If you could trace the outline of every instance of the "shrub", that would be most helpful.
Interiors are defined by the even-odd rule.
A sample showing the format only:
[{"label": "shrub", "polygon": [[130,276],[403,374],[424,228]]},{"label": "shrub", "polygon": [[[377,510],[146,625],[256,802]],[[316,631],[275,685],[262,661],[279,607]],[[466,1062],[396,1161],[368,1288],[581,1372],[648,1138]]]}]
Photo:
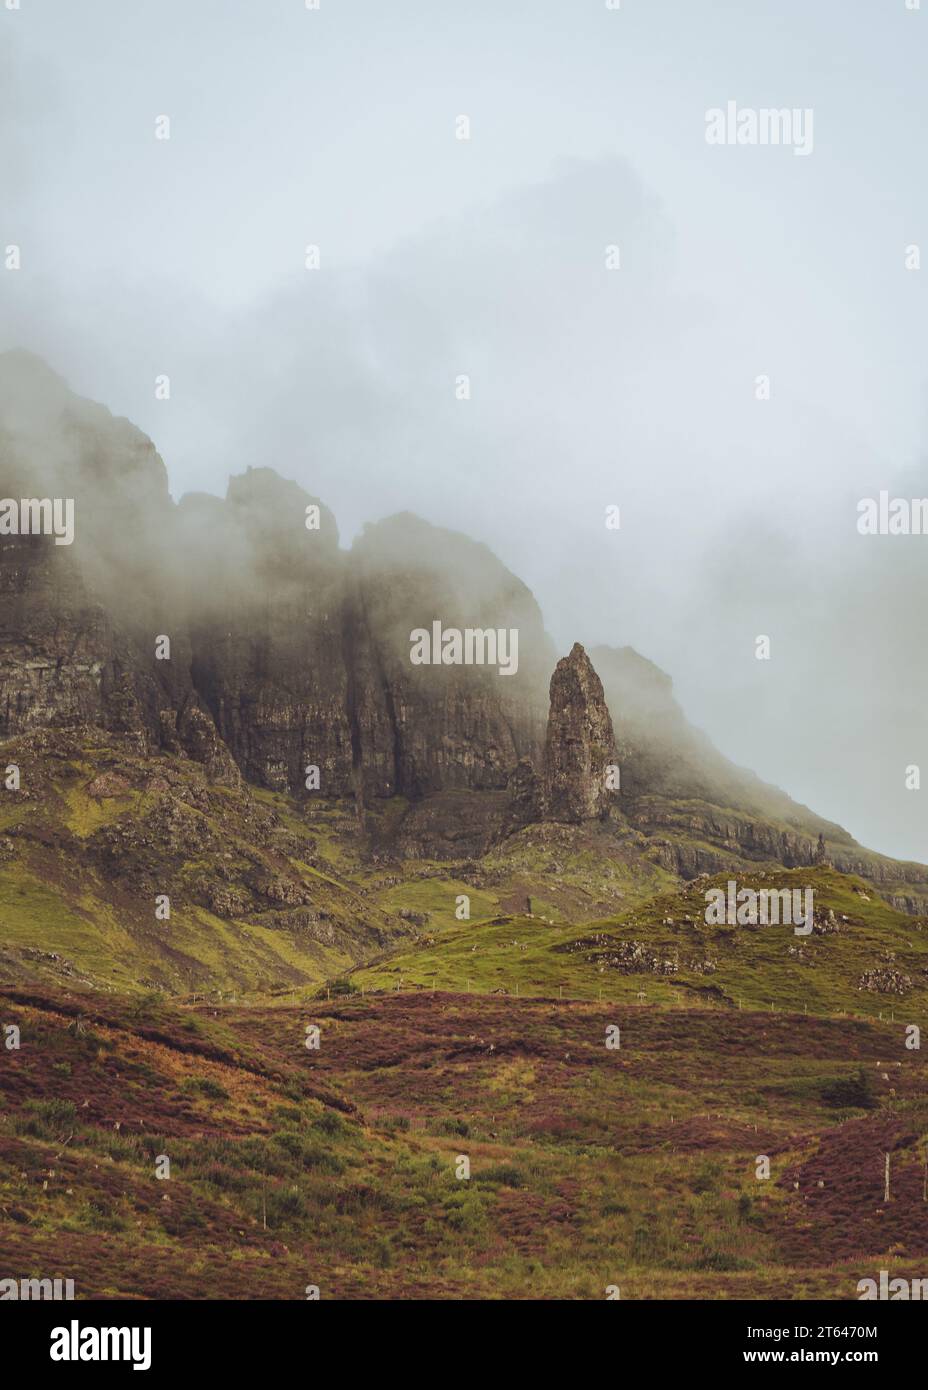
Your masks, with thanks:
[{"label": "shrub", "polygon": [[511,1164],[497,1164],[491,1166],[475,1175],[477,1182],[519,1188],[524,1185],[524,1176],[518,1168]]},{"label": "shrub", "polygon": [[303,1141],[300,1135],[292,1131],[282,1131],[272,1136],[272,1142],[282,1149],[292,1157],[297,1158],[303,1154]]},{"label": "shrub", "polygon": [[876,1107],[877,1101],[871,1074],[861,1066],[855,1076],[838,1078],[822,1086],[821,1097],[827,1104],[843,1108],[852,1108],[872,1109]]},{"label": "shrub", "polygon": [[161,995],[156,991],[149,991],[136,998],[129,1009],[130,1016],[136,1021],[149,1020],[153,1017],[157,1006],[161,1003]]},{"label": "shrub", "polygon": [[189,1077],[182,1084],[182,1091],[189,1094],[199,1094],[210,1099],[221,1100],[229,1100],[229,1094],[221,1084],[207,1077]]},{"label": "shrub", "polygon": [[470,1136],[470,1126],[465,1120],[450,1118],[443,1118],[429,1125],[430,1132],[441,1135],[466,1138]]},{"label": "shrub", "polygon": [[711,1249],[702,1253],[693,1261],[692,1269],[722,1272],[733,1272],[754,1268],[754,1262],[730,1251],[717,1249]]},{"label": "shrub", "polygon": [[298,1125],[302,1123],[303,1117],[299,1109],[295,1106],[281,1105],[276,1105],[272,1112],[272,1117],[276,1122]]},{"label": "shrub", "polygon": [[445,1198],[442,1205],[446,1222],[453,1229],[460,1232],[474,1234],[480,1231],[486,1220],[486,1214],[478,1194],[472,1190],[467,1192],[454,1192]]},{"label": "shrub", "polygon": [[167,1234],[179,1237],[200,1232],[206,1227],[206,1219],[194,1203],[189,1204],[165,1206],[159,1213],[162,1227]]},{"label": "shrub", "polygon": [[347,1126],[343,1117],[334,1110],[326,1109],[313,1123],[313,1127],[329,1137],[340,1137],[345,1134]]},{"label": "shrub", "polygon": [[651,1225],[639,1224],[634,1229],[632,1241],[632,1256],[638,1263],[651,1263],[657,1256],[657,1244],[656,1235]]},{"label": "shrub", "polygon": [[393,1264],[393,1252],[392,1245],[388,1237],[382,1235],[377,1242],[375,1258],[378,1266],[383,1269],[390,1268]]},{"label": "shrub", "polygon": [[17,1123],[18,1132],[41,1139],[61,1140],[74,1130],[76,1110],[74,1102],[58,1099],[41,1101],[31,1100],[25,1103]]},{"label": "shrub", "polygon": [[275,1187],[267,1190],[263,1200],[259,1196],[262,1218],[266,1212],[267,1228],[273,1229],[300,1224],[306,1217],[305,1199],[296,1187],[283,1188]]},{"label": "shrub", "polygon": [[336,1175],[344,1172],[345,1165],[340,1158],[320,1146],[308,1143],[302,1146],[301,1153],[302,1161],[305,1167]]},{"label": "shrub", "polygon": [[716,1161],[706,1160],[700,1166],[691,1179],[689,1184],[692,1192],[699,1195],[708,1193],[718,1189],[722,1176],[721,1166]]},{"label": "shrub", "polygon": [[243,1191],[249,1184],[245,1175],[237,1173],[225,1167],[219,1163],[214,1162],[202,1171],[202,1179],[212,1186],[224,1191]]}]

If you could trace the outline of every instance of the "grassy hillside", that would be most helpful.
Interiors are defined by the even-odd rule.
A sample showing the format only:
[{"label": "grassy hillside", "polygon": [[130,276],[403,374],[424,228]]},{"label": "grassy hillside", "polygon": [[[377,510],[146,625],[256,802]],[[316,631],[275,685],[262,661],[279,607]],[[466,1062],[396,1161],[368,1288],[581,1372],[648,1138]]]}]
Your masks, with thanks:
[{"label": "grassy hillside", "polygon": [[[928,1075],[919,1053],[906,1050],[901,1025],[700,1008],[680,1009],[439,994],[370,996],[300,1008],[185,1007],[145,996],[132,1001],[21,989],[0,994],[1,1021],[21,1028],[21,1048],[6,1052],[0,1074],[0,1261],[22,1277],[56,1273],[75,1278],[78,1296],[304,1298],[311,1283],[326,1297],[602,1297],[615,1284],[623,1297],[854,1298],[857,1280],[884,1268],[919,1278],[928,1254],[928,1205],[923,1198],[923,1160],[928,1131]],[[891,1201],[883,1203],[884,1153],[891,1152]],[[321,1029],[318,1052],[303,1046],[308,1023]],[[607,1028],[618,1026],[621,1047],[606,1048]],[[770,1178],[757,1177],[759,1156],[770,1159]]]},{"label": "grassy hillside", "polygon": [[[2,762],[20,767],[21,789],[0,792],[0,978],[63,980],[74,986],[120,991],[161,990],[174,993],[268,994],[318,982],[411,930],[403,920],[367,902],[324,854],[334,826],[352,825],[345,809],[319,804],[317,820],[295,814],[288,800],[253,792],[243,784],[217,785],[200,764],[177,756],[141,757],[128,740],[93,732],[42,732],[3,745]],[[158,900],[168,897],[170,917],[158,914]]]},{"label": "grassy hillside", "polygon": [[[661,845],[620,818],[579,827],[527,826],[482,859],[444,862],[390,853],[406,814],[402,802],[375,807],[364,827],[346,803],[294,800],[249,788],[185,757],[142,757],[128,740],[93,732],[42,732],[4,745],[0,762],[21,767],[22,789],[0,793],[0,1038],[21,1044],[0,1049],[0,1265],[15,1277],[74,1277],[78,1297],[305,1298],[308,1284],[328,1298],[600,1298],[615,1284],[626,1298],[855,1298],[857,1281],[882,1269],[921,1278],[928,1253],[928,1072],[910,1029],[928,1024],[927,919],[897,911],[864,879],[824,866],[791,870],[733,855],[731,871],[684,882],[667,867]],[[706,891],[733,876],[740,886],[814,889],[815,931],[798,937],[789,926],[707,926]],[[158,896],[170,897],[170,918],[155,916]],[[890,1202],[884,1202],[885,1154],[890,1153]],[[319,1028],[319,1048],[306,1048],[307,1028]]]},{"label": "grassy hillside", "polygon": [[928,1021],[928,933],[925,920],[899,912],[880,899],[865,881],[824,868],[736,873],[739,887],[813,888],[815,923],[811,935],[797,936],[790,925],[706,926],[706,890],[726,886],[728,875],[705,877],[650,899],[620,915],[569,927],[537,917],[505,916],[454,924],[428,940],[408,944],[350,972],[348,983],[358,989],[445,989],[634,1003],[640,999],[669,1009],[702,1002],[738,1009],[787,1009],[822,1014],[841,1012]]}]

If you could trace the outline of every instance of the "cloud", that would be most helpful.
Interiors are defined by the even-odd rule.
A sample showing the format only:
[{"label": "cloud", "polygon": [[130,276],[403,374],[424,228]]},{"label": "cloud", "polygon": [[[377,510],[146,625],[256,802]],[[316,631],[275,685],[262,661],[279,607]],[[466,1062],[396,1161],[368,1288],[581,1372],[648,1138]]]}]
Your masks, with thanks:
[{"label": "cloud", "polygon": [[[533,589],[558,646],[631,643],[672,673],[685,708],[728,752],[881,850],[925,857],[926,817],[901,781],[906,763],[923,761],[920,698],[926,682],[920,541],[856,536],[855,500],[902,480],[912,419],[924,416],[913,318],[920,291],[892,260],[915,213],[888,228],[858,194],[868,170],[828,164],[835,123],[816,116],[816,177],[757,158],[778,152],[704,149],[702,88],[728,75],[732,54],[722,50],[694,91],[680,84],[637,127],[614,117],[612,76],[586,47],[580,55],[605,154],[565,97],[554,122],[583,156],[522,157],[530,121],[508,88],[487,95],[479,143],[466,151],[424,140],[394,154],[404,176],[391,204],[388,175],[376,165],[389,136],[343,119],[331,141],[302,114],[277,126],[232,79],[249,69],[233,28],[207,67],[204,89],[159,87],[159,68],[136,34],[137,84],[117,72],[99,95],[62,61],[63,9],[54,31],[0,59],[0,160],[13,192],[4,222],[24,244],[24,272],[0,277],[0,344],[37,350],[79,390],[141,426],[164,456],[174,497],[190,490],[224,493],[229,473],[270,465],[333,508],[344,545],[368,522],[405,509],[484,541]],[[148,136],[159,101],[179,110],[178,139],[166,150]],[[486,130],[490,108],[520,165],[495,163]],[[204,271],[211,257],[242,264],[237,293]],[[300,253],[320,225],[321,270],[303,270]],[[106,73],[122,36],[108,32],[94,68]],[[652,141],[650,124],[682,143],[666,158]],[[754,661],[754,636],[771,634],[772,661]],[[607,505],[621,506],[622,530],[606,531]],[[154,399],[158,374],[171,376],[171,400]],[[758,374],[771,376],[771,400],[755,399]],[[619,246],[621,270],[606,270],[606,246]],[[460,376],[470,377],[470,400],[455,397]],[[278,230],[273,251],[260,240],[270,223]],[[368,235],[367,254],[343,251]],[[260,61],[280,55],[268,37]],[[210,41],[196,28],[190,52]],[[390,106],[378,85],[382,122]]]}]

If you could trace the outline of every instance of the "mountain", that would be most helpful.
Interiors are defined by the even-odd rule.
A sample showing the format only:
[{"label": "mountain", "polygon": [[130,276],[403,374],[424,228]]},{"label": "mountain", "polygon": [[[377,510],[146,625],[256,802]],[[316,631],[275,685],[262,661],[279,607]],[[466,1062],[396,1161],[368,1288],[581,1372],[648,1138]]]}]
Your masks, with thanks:
[{"label": "mountain", "polygon": [[[87,986],[271,992],[310,987],[402,943],[418,927],[451,926],[462,894],[484,917],[523,911],[571,924],[609,916],[697,876],[773,865],[794,868],[827,864],[869,880],[892,905],[918,915],[928,905],[928,869],[870,853],[845,832],[728,761],[684,719],[667,676],[630,648],[574,648],[559,661],[533,595],[485,546],[405,513],[367,527],[349,551],[340,547],[336,519],[322,501],[263,466],[231,479],[225,499],[195,493],[173,502],[164,465],[152,443],[128,422],[77,396],[38,358],[14,352],[0,357],[0,497],[73,500],[73,537],[19,533],[0,517],[0,757],[20,783],[0,796],[0,891],[6,914],[4,971],[82,979]],[[171,930],[154,917],[154,899],[171,901]],[[425,660],[412,660],[419,633]]]},{"label": "mountain", "polygon": [[[405,513],[369,526],[348,551],[324,502],[263,466],[230,480],[226,498],[191,494],[174,503],[156,447],[129,423],[76,396],[36,357],[0,356],[0,1006],[5,1044],[0,1079],[0,1263],[14,1280],[48,1270],[74,1280],[76,1298],[293,1298],[448,1297],[639,1298],[854,1298],[860,1276],[883,1269],[920,1279],[928,1243],[923,1187],[928,1098],[916,1027],[928,1004],[928,868],[886,859],[724,757],[685,719],[667,675],[627,646],[555,651],[532,593],[483,545]],[[814,894],[811,929],[709,922],[705,903],[735,876],[742,888]],[[75,508],[56,534],[24,534],[22,516],[55,524],[54,498]]]}]

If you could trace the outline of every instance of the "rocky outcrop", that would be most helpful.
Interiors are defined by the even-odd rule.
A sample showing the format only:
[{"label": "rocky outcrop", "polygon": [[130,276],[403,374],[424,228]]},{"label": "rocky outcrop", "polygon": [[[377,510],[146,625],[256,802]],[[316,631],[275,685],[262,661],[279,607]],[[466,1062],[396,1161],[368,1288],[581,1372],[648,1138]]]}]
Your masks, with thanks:
[{"label": "rocky outcrop", "polygon": [[508,798],[506,821],[506,832],[511,833],[543,818],[544,812],[544,798],[541,780],[531,760],[527,757],[521,759],[510,775],[507,786]]},{"label": "rocky outcrop", "polygon": [[[305,794],[308,781],[316,795],[347,796],[354,790],[353,762],[344,643],[344,556],[338,549],[338,532],[332,512],[296,485],[262,467],[230,480],[226,500],[196,494],[182,499],[178,516],[179,561],[192,654],[191,683],[248,781],[270,788]],[[307,529],[307,520],[318,522],[318,528]]]},{"label": "rocky outcrop", "polygon": [[[350,553],[340,549],[335,518],[320,501],[265,467],[232,479],[225,499],[197,494],[172,502],[163,463],[145,436],[101,407],[79,399],[38,359],[16,352],[0,357],[0,495],[73,498],[76,521],[73,545],[57,546],[52,536],[0,536],[0,739],[37,727],[94,723],[136,738],[139,749],[204,747],[205,730],[192,711],[207,713],[243,775],[256,784],[301,795],[353,797],[361,808],[373,797],[421,797],[452,790],[502,791],[521,757],[539,761],[544,729],[544,684],[554,658],[533,595],[483,546],[405,514],[368,528]],[[519,657],[505,676],[498,665],[412,663],[410,633],[438,622],[444,629],[514,631]],[[205,755],[217,776],[229,773],[215,746]]]},{"label": "rocky outcrop", "polygon": [[602,684],[582,645],[575,643],[569,655],[558,662],[550,683],[550,704],[544,758],[544,800],[546,817],[555,821],[574,823],[605,816],[614,795],[607,787],[607,768],[615,763],[615,741],[612,722],[605,700]]},{"label": "rocky outcrop", "polygon": [[[48,726],[93,723],[136,735],[142,747],[157,743],[161,708],[183,709],[194,696],[189,672],[190,651],[183,625],[181,594],[164,546],[170,541],[174,506],[169,494],[165,468],[150,441],[127,421],[115,419],[103,408],[75,397],[43,362],[26,353],[7,353],[0,367],[0,498],[58,498],[73,503],[73,543],[59,545],[51,535],[0,534],[0,737]],[[156,638],[172,634],[171,659],[156,659]]]},{"label": "rocky outcrop", "polygon": [[[405,513],[368,527],[349,550],[341,549],[335,518],[321,501],[266,467],[232,478],[225,498],[194,494],[173,502],[164,464],[144,434],[98,405],[80,399],[42,362],[26,353],[0,354],[0,498],[55,497],[74,501],[74,544],[57,545],[53,536],[14,533],[0,521],[0,740],[44,730],[92,725],[123,736],[141,756],[163,749],[200,763],[209,782],[235,788],[239,780],[296,795],[344,799],[346,816],[356,810],[375,853],[438,857],[478,856],[509,835],[545,820],[575,827],[622,809],[624,833],[641,836],[650,857],[684,878],[717,870],[733,860],[775,860],[789,866],[826,865],[867,877],[896,905],[924,912],[928,879],[924,866],[899,864],[865,851],[845,832],[723,758],[683,717],[668,676],[630,648],[575,648],[557,664],[534,596],[486,547]],[[427,661],[413,660],[415,632],[436,633]],[[490,659],[490,633],[504,636],[510,661]],[[406,799],[402,807],[381,826],[376,809],[390,798]],[[621,767],[621,798],[606,785],[606,768]]]}]

